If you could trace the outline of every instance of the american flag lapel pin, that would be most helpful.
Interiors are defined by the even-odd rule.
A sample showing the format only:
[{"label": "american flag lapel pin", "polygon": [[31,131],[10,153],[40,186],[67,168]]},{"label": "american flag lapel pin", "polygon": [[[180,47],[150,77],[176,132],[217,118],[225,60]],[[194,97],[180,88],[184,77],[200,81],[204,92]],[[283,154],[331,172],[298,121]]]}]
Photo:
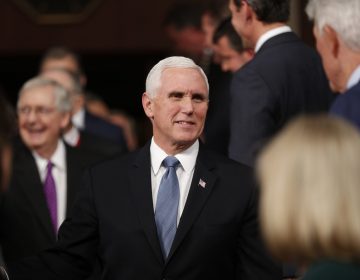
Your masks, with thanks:
[{"label": "american flag lapel pin", "polygon": [[203,188],[205,188],[206,184],[206,182],[201,179],[199,181],[199,186]]}]

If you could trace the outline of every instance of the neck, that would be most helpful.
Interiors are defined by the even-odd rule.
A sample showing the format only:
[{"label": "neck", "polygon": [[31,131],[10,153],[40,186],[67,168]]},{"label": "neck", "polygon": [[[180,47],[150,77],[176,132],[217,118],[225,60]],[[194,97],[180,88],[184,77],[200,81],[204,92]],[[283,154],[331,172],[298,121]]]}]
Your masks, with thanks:
[{"label": "neck", "polygon": [[356,69],[360,64],[360,52],[358,52],[348,49],[350,48],[344,47],[346,48],[339,48],[343,51],[340,51],[339,57],[341,72],[340,70],[341,76],[341,87],[340,92],[343,93],[347,90],[347,84],[351,76]]},{"label": "neck", "polygon": [[45,159],[50,160],[52,156],[55,152],[58,144],[58,141],[56,144],[51,146],[37,149],[35,149],[35,152],[41,157]]},{"label": "neck", "polygon": [[254,48],[256,44],[262,35],[271,30],[279,27],[286,26],[286,24],[284,23],[275,23],[267,24],[262,22],[258,22],[257,26],[254,28],[254,32],[252,34],[251,40],[254,46],[253,46]]}]

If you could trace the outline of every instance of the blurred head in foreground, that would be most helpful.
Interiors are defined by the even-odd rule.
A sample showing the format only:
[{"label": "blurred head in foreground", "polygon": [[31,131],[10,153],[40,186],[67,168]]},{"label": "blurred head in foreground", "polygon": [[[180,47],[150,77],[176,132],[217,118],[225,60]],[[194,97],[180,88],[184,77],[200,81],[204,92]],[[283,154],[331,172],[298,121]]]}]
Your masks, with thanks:
[{"label": "blurred head in foreground", "polygon": [[309,264],[315,260],[327,258],[349,261],[359,258],[360,254],[360,162],[360,135],[357,129],[344,121],[333,117],[321,116],[303,116],[290,123],[270,144],[260,156],[258,164],[258,171],[261,187],[261,200],[260,207],[262,226],[265,238],[273,254],[281,259],[295,261],[301,264]]}]

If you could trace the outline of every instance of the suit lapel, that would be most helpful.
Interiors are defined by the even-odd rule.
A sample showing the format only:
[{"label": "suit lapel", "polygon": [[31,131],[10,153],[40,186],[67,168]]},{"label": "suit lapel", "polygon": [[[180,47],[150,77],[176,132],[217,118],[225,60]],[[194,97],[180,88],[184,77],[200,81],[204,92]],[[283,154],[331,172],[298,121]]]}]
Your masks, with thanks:
[{"label": "suit lapel", "polygon": [[[176,250],[181,244],[186,235],[189,231],[194,223],[201,212],[208,198],[211,193],[216,181],[217,176],[210,171],[214,168],[213,162],[211,160],[207,159],[202,147],[200,146],[199,154],[197,160],[191,185],[189,193],[178,227],[175,238],[167,260],[168,262]],[[204,182],[205,184],[201,183]]]},{"label": "suit lapel", "polygon": [[150,245],[152,248],[160,263],[164,263],[163,257],[157,233],[156,225],[154,215],[154,211],[152,199],[151,176],[150,146],[150,142],[139,151],[138,156],[131,167],[129,172],[132,183],[131,190],[134,200],[138,214],[139,219],[144,229],[145,233]]},{"label": "suit lapel", "polygon": [[29,200],[34,209],[34,215],[38,218],[39,222],[50,239],[55,241],[55,237],[45,197],[43,190],[43,185],[40,179],[40,176],[36,164],[35,160],[29,151],[24,149],[22,157],[19,161],[18,167],[16,167],[20,169],[18,171],[14,171],[14,174],[23,174],[19,179],[22,183],[18,185],[23,189],[26,196]]}]

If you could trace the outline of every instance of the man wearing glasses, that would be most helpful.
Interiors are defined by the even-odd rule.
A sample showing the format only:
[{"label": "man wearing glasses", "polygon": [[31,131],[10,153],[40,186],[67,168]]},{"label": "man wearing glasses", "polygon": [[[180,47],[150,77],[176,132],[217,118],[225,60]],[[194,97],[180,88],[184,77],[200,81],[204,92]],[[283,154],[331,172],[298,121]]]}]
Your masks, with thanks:
[{"label": "man wearing glasses", "polygon": [[46,79],[37,77],[26,82],[20,91],[17,106],[20,138],[14,148],[14,155],[12,176],[8,191],[3,194],[0,213],[1,227],[1,244],[5,262],[11,262],[36,253],[47,248],[55,243],[58,229],[68,213],[76,192],[76,188],[80,185],[83,168],[94,160],[90,154],[85,155],[80,151],[65,145],[61,139],[62,130],[67,126],[70,120],[71,101],[68,92],[56,82]]}]

